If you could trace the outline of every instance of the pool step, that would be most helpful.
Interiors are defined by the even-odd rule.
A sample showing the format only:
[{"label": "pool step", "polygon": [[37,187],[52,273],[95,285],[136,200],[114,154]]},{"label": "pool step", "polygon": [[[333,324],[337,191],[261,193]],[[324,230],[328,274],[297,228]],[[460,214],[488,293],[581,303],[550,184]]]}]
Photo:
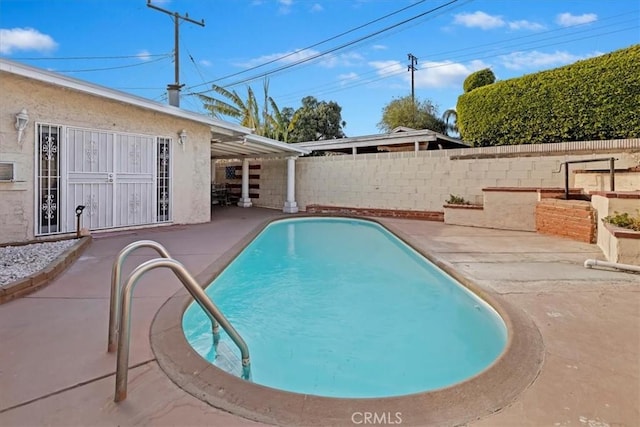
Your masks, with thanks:
[{"label": "pool step", "polygon": [[241,377],[243,374],[241,358],[233,351],[225,341],[221,340],[217,346],[214,364],[219,368],[234,376]]}]

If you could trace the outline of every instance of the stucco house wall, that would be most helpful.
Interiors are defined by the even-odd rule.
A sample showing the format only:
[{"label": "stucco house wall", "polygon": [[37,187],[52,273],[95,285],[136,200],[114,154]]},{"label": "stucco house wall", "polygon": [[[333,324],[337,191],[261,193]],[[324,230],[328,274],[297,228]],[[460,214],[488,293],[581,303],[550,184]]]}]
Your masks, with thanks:
[{"label": "stucco house wall", "polygon": [[[210,217],[210,148],[211,130],[207,124],[150,110],[126,103],[72,90],[10,73],[0,72],[0,91],[2,98],[0,105],[0,161],[16,162],[17,170],[16,182],[0,182],[0,243],[34,239],[34,214],[36,123],[42,123],[125,133],[142,134],[147,136],[171,138],[172,152],[172,223],[195,223],[208,221]],[[24,108],[28,110],[29,122],[19,145],[15,126],[15,115]],[[178,144],[178,133],[184,129],[188,134],[185,145]]]}]

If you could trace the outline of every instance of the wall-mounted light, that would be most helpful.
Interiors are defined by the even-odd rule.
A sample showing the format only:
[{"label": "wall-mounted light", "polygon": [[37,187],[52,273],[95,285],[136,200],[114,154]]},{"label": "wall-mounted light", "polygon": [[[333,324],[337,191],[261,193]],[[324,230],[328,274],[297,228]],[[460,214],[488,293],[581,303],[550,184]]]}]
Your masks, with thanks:
[{"label": "wall-mounted light", "polygon": [[179,134],[179,138],[178,142],[181,144],[185,144],[187,140],[187,132],[184,128],[183,130],[181,130]]},{"label": "wall-mounted light", "polygon": [[18,143],[21,144],[22,142],[22,138],[24,130],[25,130],[29,120],[28,112],[24,107],[20,112],[15,115],[16,118],[15,127],[18,132]]}]

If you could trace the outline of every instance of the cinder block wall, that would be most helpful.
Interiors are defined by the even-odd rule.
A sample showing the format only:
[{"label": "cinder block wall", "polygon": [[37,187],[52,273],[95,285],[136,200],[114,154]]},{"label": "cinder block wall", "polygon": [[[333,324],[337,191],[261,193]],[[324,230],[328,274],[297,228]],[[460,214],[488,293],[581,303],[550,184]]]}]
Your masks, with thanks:
[{"label": "cinder block wall", "polygon": [[[301,210],[305,210],[307,205],[339,206],[345,207],[428,211],[443,212],[442,206],[452,193],[474,203],[482,203],[482,187],[564,187],[564,174],[560,164],[566,161],[616,156],[616,168],[627,168],[640,165],[640,138],[611,141],[597,141],[442,150],[298,158],[296,162],[296,199]],[[253,205],[281,209],[286,198],[286,159],[255,160],[262,164],[259,200],[255,200]],[[574,165],[582,169],[602,168],[602,164],[596,162]],[[574,185],[572,173],[570,185]]]}]

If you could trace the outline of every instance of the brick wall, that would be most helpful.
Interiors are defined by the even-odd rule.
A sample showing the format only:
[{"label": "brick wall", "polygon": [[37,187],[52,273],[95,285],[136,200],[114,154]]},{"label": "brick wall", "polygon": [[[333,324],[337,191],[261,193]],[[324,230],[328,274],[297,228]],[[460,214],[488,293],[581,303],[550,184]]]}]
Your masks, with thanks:
[{"label": "brick wall", "polygon": [[388,209],[362,208],[356,208],[333,206],[311,205],[307,205],[306,210],[309,213],[338,214],[352,216],[390,217],[437,221],[444,222],[444,213],[442,212],[408,210]]},{"label": "brick wall", "polygon": [[553,199],[543,199],[536,204],[536,230],[541,233],[546,234],[569,238],[578,241],[589,243],[596,243],[596,238],[597,225],[596,220],[597,216],[596,212],[588,201]]}]

